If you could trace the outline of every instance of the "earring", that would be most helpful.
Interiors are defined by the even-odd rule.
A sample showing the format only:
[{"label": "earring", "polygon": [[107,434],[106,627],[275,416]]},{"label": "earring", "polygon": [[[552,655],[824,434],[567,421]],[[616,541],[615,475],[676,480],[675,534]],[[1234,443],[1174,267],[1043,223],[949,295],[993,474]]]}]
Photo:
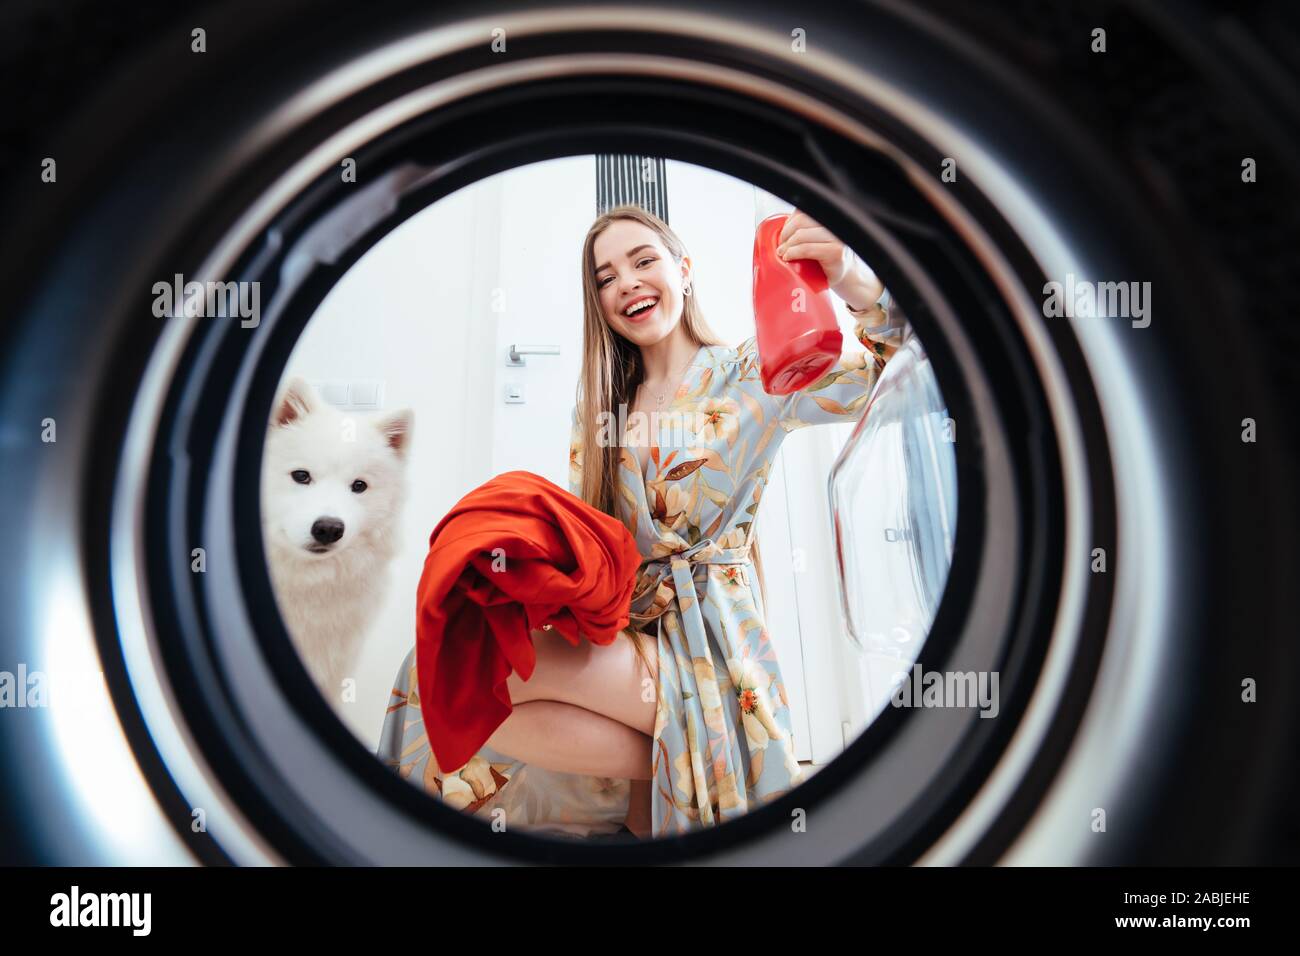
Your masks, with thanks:
[{"label": "earring", "polygon": [[687,284],[683,289],[683,296],[691,296],[691,285]]}]

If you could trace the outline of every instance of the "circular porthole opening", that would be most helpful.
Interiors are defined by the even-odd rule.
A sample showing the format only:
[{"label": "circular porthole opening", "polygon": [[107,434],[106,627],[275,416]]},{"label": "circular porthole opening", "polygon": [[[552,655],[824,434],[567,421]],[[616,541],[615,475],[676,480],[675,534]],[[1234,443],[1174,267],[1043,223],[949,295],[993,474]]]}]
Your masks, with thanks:
[{"label": "circular porthole opening", "polygon": [[[305,745],[288,727],[287,706],[320,745],[347,755],[319,761],[323,779],[284,782],[327,816],[335,772],[378,791],[407,826],[450,833],[465,846],[531,854],[622,852],[671,859],[753,844],[759,834],[801,833],[800,821],[874,771],[911,793],[861,825],[879,859],[913,853],[994,762],[1029,694],[1061,571],[1049,548],[1063,520],[1051,414],[1031,378],[996,373],[1030,365],[1009,305],[990,310],[991,280],[961,268],[950,242],[894,236],[887,216],[818,183],[826,151],[857,150],[882,203],[915,204],[921,197],[896,159],[819,130],[824,146],[804,154],[802,171],[765,154],[792,137],[774,106],[681,80],[641,78],[635,91],[649,116],[707,93],[695,130],[649,124],[636,138],[664,149],[629,161],[661,181],[666,213],[687,236],[704,311],[726,324],[683,380],[683,402],[710,403],[715,456],[692,490],[666,488],[667,461],[646,482],[647,521],[697,542],[701,495],[720,497],[742,429],[750,449],[789,444],[797,453],[753,463],[771,518],[750,519],[758,539],[773,541],[754,603],[710,624],[750,635],[714,661],[692,659],[687,676],[717,680],[719,700],[666,683],[701,712],[658,708],[649,815],[658,837],[644,841],[621,832],[634,781],[598,774],[558,773],[489,748],[452,776],[429,760],[416,707],[411,594],[427,528],[462,495],[496,473],[523,468],[569,484],[571,418],[583,327],[562,304],[582,280],[568,236],[618,200],[621,131],[604,132],[573,113],[578,84],[557,80],[480,96],[471,110],[418,112],[360,150],[371,182],[356,185],[332,169],[316,177],[234,255],[234,272],[261,289],[258,320],[196,327],[211,344],[184,386],[223,420],[210,434],[211,460],[186,474],[189,508],[236,561],[190,581],[216,667],[238,673],[229,701],[260,737],[273,765]],[[898,332],[875,352],[849,346],[847,365],[779,403],[760,387],[757,363],[726,342],[754,342],[753,231],[773,209],[797,209],[828,230],[888,292]],[[348,594],[370,594],[364,574],[397,575],[373,586],[393,596],[362,615],[384,635],[355,671],[331,671],[325,648]],[[1011,346],[994,358],[969,348],[970,309],[1005,327]],[[401,484],[418,488],[401,558],[374,548],[389,537],[377,520],[400,522]],[[749,375],[746,396],[703,393],[726,375]],[[489,149],[481,140],[485,112],[516,136]],[[549,369],[524,346],[553,340],[561,360]],[[1009,437],[1030,414],[1039,443],[1019,446]],[[749,134],[741,143],[716,131],[721,116]],[[722,734],[687,747],[698,720]],[[537,408],[511,409],[509,397],[532,392]],[[336,547],[343,578],[324,581]],[[541,372],[533,390],[512,368]],[[538,161],[520,167],[521,137]],[[447,155],[473,145],[473,160]],[[545,320],[543,301],[561,302]],[[950,772],[958,748],[964,772]]]}]

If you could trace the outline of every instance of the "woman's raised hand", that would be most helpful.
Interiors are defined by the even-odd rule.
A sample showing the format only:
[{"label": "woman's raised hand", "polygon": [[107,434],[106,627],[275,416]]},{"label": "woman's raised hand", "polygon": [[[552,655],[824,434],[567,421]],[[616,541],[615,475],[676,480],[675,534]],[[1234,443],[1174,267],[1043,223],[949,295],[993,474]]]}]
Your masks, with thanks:
[{"label": "woman's raised hand", "polygon": [[789,216],[778,237],[777,253],[784,260],[811,259],[817,262],[826,274],[830,289],[853,309],[862,310],[874,304],[883,292],[883,286],[871,270],[841,241],[807,214],[795,209]]}]

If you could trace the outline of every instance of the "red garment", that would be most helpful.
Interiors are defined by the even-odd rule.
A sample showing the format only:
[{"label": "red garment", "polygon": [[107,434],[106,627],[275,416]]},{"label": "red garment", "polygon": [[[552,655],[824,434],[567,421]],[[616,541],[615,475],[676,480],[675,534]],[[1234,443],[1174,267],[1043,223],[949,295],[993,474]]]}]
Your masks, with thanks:
[{"label": "red garment", "polygon": [[582,636],[597,645],[608,645],[629,622],[629,606],[640,558],[633,536],[622,523],[540,476],[523,470],[500,474],[463,497],[435,527],[417,594],[416,645],[419,701],[431,749],[438,766],[448,772],[462,768],[513,710],[506,682],[513,668],[526,681],[537,663],[530,631],[549,623],[575,647]]}]

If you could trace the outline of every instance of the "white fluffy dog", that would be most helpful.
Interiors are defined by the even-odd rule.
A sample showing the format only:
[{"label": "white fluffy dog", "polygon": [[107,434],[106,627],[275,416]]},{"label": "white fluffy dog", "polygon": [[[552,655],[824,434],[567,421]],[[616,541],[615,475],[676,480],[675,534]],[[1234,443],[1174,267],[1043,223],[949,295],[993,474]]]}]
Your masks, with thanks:
[{"label": "white fluffy dog", "polygon": [[398,522],[406,495],[406,464],[414,414],[409,410],[367,417],[350,416],[325,403],[306,381],[295,378],[285,387],[275,405],[264,450],[261,493],[263,534],[268,564],[279,607],[302,660],[326,698],[337,707],[342,681],[350,675],[363,637],[382,604],[389,581],[388,567],[398,548]]}]

